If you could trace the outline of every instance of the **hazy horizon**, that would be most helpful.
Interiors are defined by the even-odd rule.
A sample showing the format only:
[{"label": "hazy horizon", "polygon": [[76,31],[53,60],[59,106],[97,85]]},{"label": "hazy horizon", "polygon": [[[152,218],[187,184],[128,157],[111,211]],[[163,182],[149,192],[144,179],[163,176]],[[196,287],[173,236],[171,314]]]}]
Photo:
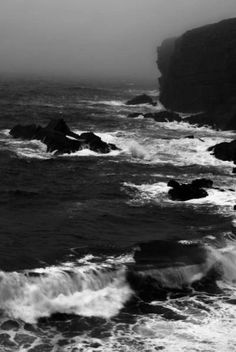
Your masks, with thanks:
[{"label": "hazy horizon", "polygon": [[0,35],[1,39],[0,74],[9,75],[27,75],[93,79],[113,79],[117,76],[121,79],[156,80],[159,72],[156,67],[156,48],[166,38],[179,35],[189,29],[236,16],[236,0],[175,0],[116,0],[67,0],[41,0],[37,2],[30,0],[0,0]]}]

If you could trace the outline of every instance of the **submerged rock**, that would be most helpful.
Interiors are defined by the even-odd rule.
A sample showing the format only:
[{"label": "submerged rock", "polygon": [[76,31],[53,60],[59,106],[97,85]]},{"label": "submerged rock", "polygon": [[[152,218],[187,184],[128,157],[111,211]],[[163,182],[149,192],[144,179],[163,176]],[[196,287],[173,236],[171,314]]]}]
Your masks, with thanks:
[{"label": "submerged rock", "polygon": [[47,146],[47,152],[55,152],[59,154],[71,153],[87,148],[95,152],[102,153],[108,153],[112,150],[116,150],[118,149],[114,144],[110,144],[105,142],[98,136],[91,132],[83,133],[79,135],[71,131],[63,119],[59,119],[57,120],[51,120],[47,126],[43,127],[35,125],[25,125],[27,126],[17,125],[11,129],[10,134],[13,138],[20,138],[26,140],[39,140]]},{"label": "submerged rock", "polygon": [[156,104],[151,97],[145,94],[143,94],[138,96],[137,96],[131,99],[126,102],[126,105],[132,105],[149,104],[155,106]]},{"label": "submerged rock", "polygon": [[181,201],[186,201],[192,199],[196,199],[203,198],[208,196],[208,193],[202,188],[210,188],[213,186],[213,182],[211,180],[205,179],[198,179],[191,182],[193,183],[190,184],[179,184],[176,180],[172,180],[168,182],[168,186],[172,188],[167,192],[172,200]]}]

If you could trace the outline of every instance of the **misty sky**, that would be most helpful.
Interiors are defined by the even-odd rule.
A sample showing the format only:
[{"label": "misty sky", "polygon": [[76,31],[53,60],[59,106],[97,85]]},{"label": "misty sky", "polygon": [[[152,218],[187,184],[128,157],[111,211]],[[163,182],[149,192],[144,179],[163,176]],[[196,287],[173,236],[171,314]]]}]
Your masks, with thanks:
[{"label": "misty sky", "polygon": [[99,78],[113,77],[145,79],[155,79],[157,75],[156,64],[156,47],[167,37],[179,35],[186,30],[201,25],[236,16],[236,0],[0,0],[0,73],[43,74],[77,77]]}]

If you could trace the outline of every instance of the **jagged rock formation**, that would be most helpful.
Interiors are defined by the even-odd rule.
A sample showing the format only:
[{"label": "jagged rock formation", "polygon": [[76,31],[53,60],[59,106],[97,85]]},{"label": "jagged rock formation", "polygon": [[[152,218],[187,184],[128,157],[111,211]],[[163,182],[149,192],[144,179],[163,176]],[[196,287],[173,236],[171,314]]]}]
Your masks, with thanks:
[{"label": "jagged rock formation", "polygon": [[34,124],[30,125],[17,125],[11,129],[10,134],[13,138],[18,138],[26,140],[39,140],[44,143],[47,147],[47,152],[55,152],[59,154],[71,153],[87,148],[95,152],[102,153],[108,153],[112,150],[119,149],[113,144],[109,144],[105,142],[98,136],[91,132],[83,133],[79,135],[71,131],[63,119],[56,119],[50,121],[46,127],[42,127]]},{"label": "jagged rock formation", "polygon": [[[211,111],[216,109],[216,106],[224,106],[223,111],[223,115],[230,115],[225,123],[221,123],[225,129],[230,128],[236,128],[235,116],[236,110],[236,18],[222,21],[218,23],[194,29],[187,32],[180,37],[164,41],[158,49],[158,66],[162,75],[160,79],[160,102],[167,108],[175,111],[190,112]],[[206,122],[211,121],[211,125],[214,125],[214,116],[211,115]],[[222,114],[219,113],[216,124],[219,125]],[[225,106],[230,107],[230,114],[227,114],[228,110]],[[207,118],[202,115],[202,119]]]}]

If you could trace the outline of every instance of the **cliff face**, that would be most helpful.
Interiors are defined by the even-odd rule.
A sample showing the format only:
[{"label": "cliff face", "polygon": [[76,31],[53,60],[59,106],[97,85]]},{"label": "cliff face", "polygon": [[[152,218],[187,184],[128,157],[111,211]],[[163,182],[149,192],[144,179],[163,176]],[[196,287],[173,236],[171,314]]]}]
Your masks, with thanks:
[{"label": "cliff face", "polygon": [[179,38],[166,40],[162,44],[158,49],[158,66],[162,75],[160,79],[160,100],[165,107],[172,110],[184,112],[196,112],[210,110],[219,105],[236,105],[236,19],[230,19],[218,23],[198,28],[187,32]]}]

